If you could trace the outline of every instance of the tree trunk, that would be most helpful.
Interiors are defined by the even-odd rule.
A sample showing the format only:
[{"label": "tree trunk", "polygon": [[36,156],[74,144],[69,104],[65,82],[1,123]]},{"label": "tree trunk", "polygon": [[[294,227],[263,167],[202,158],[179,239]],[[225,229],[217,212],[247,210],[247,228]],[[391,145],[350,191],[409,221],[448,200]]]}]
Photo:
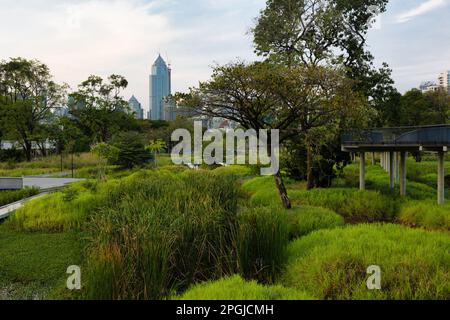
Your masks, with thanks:
[{"label": "tree trunk", "polygon": [[29,142],[25,142],[24,145],[24,150],[26,157],[27,161],[30,162],[31,162],[32,158],[32,143]]},{"label": "tree trunk", "polygon": [[311,190],[314,189],[315,185],[314,180],[314,170],[313,172],[314,166],[314,162],[313,153],[310,146],[308,144],[307,147],[307,190]]},{"label": "tree trunk", "polygon": [[280,171],[278,171],[274,176],[276,184],[284,209],[291,209],[292,207],[291,201],[290,200],[288,196],[287,190],[283,181]]}]

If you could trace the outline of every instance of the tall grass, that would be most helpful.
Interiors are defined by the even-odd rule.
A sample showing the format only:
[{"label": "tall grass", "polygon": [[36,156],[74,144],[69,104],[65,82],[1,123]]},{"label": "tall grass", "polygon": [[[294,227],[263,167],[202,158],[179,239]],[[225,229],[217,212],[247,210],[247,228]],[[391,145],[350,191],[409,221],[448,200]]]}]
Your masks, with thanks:
[{"label": "tall grass", "polygon": [[408,226],[422,228],[429,230],[435,230],[450,231],[450,203],[443,206],[437,205],[435,201],[412,201],[403,205],[400,211],[398,218],[399,222]]},{"label": "tall grass", "polygon": [[101,209],[92,216],[89,222],[92,239],[88,261],[88,298],[111,299],[157,299],[166,297],[174,290],[181,290],[196,282],[218,278],[233,271],[234,261],[232,249],[232,232],[237,210],[237,189],[235,185],[235,179],[230,176],[218,176],[208,172],[186,172],[176,175],[166,172],[143,172],[121,180],[117,185],[109,189],[108,194]]},{"label": "tall grass", "polygon": [[312,300],[311,296],[303,292],[301,292],[291,288],[286,288],[280,285],[265,286],[257,283],[256,281],[246,281],[238,276],[232,276],[212,282],[208,282],[196,285],[191,288],[181,296],[175,298],[181,300],[230,300],[234,301],[251,300],[263,301],[264,300]]},{"label": "tall grass", "polygon": [[262,282],[266,282],[273,283],[276,277],[284,264],[286,257],[286,249],[288,242],[288,234],[289,232],[287,218],[283,210],[267,207],[257,207],[255,208],[245,208],[239,214],[239,222],[236,239],[236,244],[237,248],[240,273],[247,279],[256,279]]},{"label": "tall grass", "polygon": [[[405,299],[409,300],[420,299],[450,299],[449,274],[450,256],[449,251],[450,235],[446,233],[413,230],[399,225],[360,225],[340,229],[328,230],[323,230],[297,240],[289,246],[289,261],[281,282],[286,286],[310,293],[318,299]],[[381,269],[381,290],[368,290],[366,284],[368,277],[367,268],[372,265],[378,265]]]}]

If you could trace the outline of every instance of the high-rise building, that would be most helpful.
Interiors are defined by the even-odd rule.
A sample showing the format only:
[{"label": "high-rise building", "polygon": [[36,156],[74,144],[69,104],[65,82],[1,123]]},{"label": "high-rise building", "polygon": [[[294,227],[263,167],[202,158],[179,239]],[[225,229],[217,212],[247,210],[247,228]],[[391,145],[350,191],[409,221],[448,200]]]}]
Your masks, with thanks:
[{"label": "high-rise building", "polygon": [[136,119],[141,120],[144,118],[144,111],[141,104],[134,95],[130,98],[129,103],[130,112],[133,113]]},{"label": "high-rise building", "polygon": [[445,89],[450,92],[450,71],[445,71],[439,75],[439,86]]},{"label": "high-rise building", "polygon": [[428,82],[425,82],[420,85],[420,89],[422,92],[423,93],[438,91],[440,87],[435,82],[431,81],[426,81]]},{"label": "high-rise building", "polygon": [[152,67],[150,78],[149,88],[150,92],[150,104],[149,119],[156,120],[165,120],[164,105],[165,98],[171,94],[171,70],[162,57],[159,55]]}]

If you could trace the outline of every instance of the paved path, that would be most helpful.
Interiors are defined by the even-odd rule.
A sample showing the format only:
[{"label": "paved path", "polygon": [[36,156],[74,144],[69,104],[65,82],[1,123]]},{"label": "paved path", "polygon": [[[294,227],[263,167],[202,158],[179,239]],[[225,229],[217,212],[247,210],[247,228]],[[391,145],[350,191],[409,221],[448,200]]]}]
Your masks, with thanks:
[{"label": "paved path", "polygon": [[24,187],[37,187],[41,189],[42,190],[46,190],[50,189],[61,188],[71,183],[82,181],[86,180],[84,179],[80,179],[58,178],[54,178],[32,177],[24,177],[23,180],[24,184],[23,182]]}]

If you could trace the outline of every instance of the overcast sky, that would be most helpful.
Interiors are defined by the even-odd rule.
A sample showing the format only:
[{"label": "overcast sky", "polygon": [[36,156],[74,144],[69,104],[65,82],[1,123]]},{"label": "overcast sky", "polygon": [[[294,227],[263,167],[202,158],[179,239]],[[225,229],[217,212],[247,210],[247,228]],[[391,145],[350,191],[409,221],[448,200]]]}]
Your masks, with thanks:
[{"label": "overcast sky", "polygon": [[[226,63],[239,57],[248,60],[253,60],[252,39],[248,32],[260,10],[264,7],[266,0],[0,0],[0,59],[19,56],[38,59],[49,65],[57,81],[66,82],[74,88],[91,74],[106,76],[113,73],[124,75],[130,83],[126,92],[127,98],[134,93],[146,109],[148,108],[148,76],[152,64],[160,52],[171,63],[173,70],[173,91],[182,91],[208,78],[215,63]],[[387,14],[383,15],[369,36],[370,50],[374,53],[377,63],[387,62],[393,69],[397,87],[401,91],[416,87],[424,80],[436,80],[438,73],[450,68],[450,0],[391,0]]]}]

